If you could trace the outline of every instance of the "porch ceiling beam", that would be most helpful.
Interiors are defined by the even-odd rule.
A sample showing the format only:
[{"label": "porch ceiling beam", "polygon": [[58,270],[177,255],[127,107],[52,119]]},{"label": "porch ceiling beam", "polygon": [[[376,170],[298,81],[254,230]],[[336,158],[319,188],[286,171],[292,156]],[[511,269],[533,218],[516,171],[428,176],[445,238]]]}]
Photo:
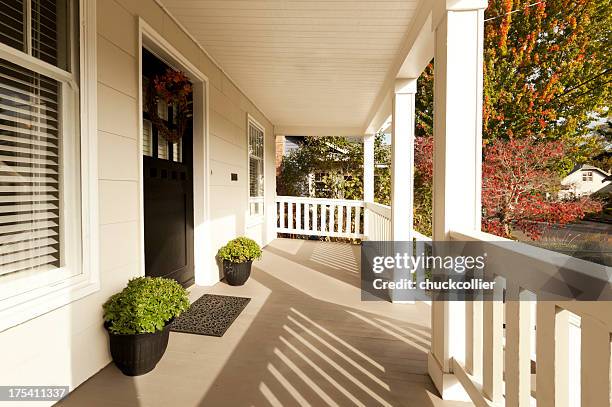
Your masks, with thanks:
[{"label": "porch ceiling beam", "polygon": [[274,126],[274,135],[297,136],[320,137],[332,136],[337,137],[364,137],[364,134],[359,127],[327,127],[305,126],[281,125]]},{"label": "porch ceiling beam", "polygon": [[377,133],[391,114],[396,78],[417,78],[434,56],[434,35],[431,22],[432,8],[432,1],[426,0],[421,2],[414,19],[404,38],[401,49],[389,70],[385,80],[368,114],[362,133],[367,134]]}]

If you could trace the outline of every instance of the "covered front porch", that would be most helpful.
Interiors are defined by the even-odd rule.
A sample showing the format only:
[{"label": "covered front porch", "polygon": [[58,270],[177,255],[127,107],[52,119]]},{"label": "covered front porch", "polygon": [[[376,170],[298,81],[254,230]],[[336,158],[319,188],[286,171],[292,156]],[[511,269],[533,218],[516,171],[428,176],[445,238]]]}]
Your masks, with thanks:
[{"label": "covered front porch", "polygon": [[[589,281],[601,282],[609,294],[610,270],[586,261],[521,244],[512,247],[513,264],[494,264],[488,269],[504,291],[529,300],[419,303],[361,302],[359,245],[276,237],[280,234],[386,241],[415,241],[419,251],[432,241],[491,242],[502,252],[508,240],[481,232],[483,55],[485,0],[327,1],[71,0],[81,15],[71,24],[83,31],[71,55],[80,71],[71,72],[32,55],[32,36],[24,29],[23,51],[0,41],[0,58],[7,61],[14,86],[5,89],[8,99],[24,104],[12,109],[39,118],[41,96],[19,87],[40,89],[40,77],[50,77],[58,90],[50,102],[61,105],[60,136],[44,120],[11,118],[20,133],[34,122],[38,136],[3,136],[5,160],[16,168],[3,192],[10,224],[16,220],[15,207],[29,214],[22,229],[6,225],[3,234],[38,231],[39,219],[61,219],[44,223],[44,233],[57,234],[74,272],[57,284],[35,276],[39,291],[34,292],[15,274],[23,292],[0,301],[0,382],[12,385],[62,385],[73,391],[60,406],[219,406],[268,405],[451,406],[471,399],[476,405],[541,406],[610,406],[612,313],[608,302],[552,300],[548,281],[562,269],[571,289],[586,290]],[[145,50],[187,76],[193,87],[191,158],[189,172],[159,170],[159,181],[180,180],[188,192],[175,195],[185,213],[176,224],[185,243],[177,258],[190,267],[191,301],[206,293],[251,297],[251,301],[222,338],[172,333],[167,352],[154,371],[136,378],[123,376],[111,362],[101,306],[131,278],[146,275],[145,176],[158,177],[143,164],[148,154],[168,162],[169,152],[150,149],[144,115],[143,64]],[[363,200],[353,201],[276,196],[274,137],[292,135],[308,137],[335,136],[363,139]],[[432,58],[435,62],[433,106],[432,237],[423,236],[413,231],[413,186],[417,80]],[[221,282],[215,252],[231,238],[247,235],[266,247],[247,285],[233,288]],[[381,131],[391,135],[391,207],[374,203],[374,136]],[[21,270],[24,245],[5,244],[7,271]],[[50,174],[43,205],[27,199],[39,197],[41,177],[17,174]],[[55,258],[25,246],[33,264]],[[25,83],[18,68],[24,60],[34,79]],[[29,27],[33,1],[25,1],[25,28]],[[163,205],[166,194],[149,201]]]},{"label": "covered front porch", "polygon": [[179,406],[268,405],[277,406],[306,405],[453,406],[470,404],[442,401],[427,373],[427,355],[431,345],[430,306],[424,303],[406,304],[360,301],[360,249],[358,245],[305,240],[277,239],[265,248],[263,258],[254,268],[254,273],[245,286],[233,287],[220,283],[212,287],[193,287],[190,292],[192,301],[204,293],[246,296],[253,299],[222,338],[173,333],[165,356],[152,373],[136,378],[125,377],[112,363],[78,388],[59,405],[66,406]]}]

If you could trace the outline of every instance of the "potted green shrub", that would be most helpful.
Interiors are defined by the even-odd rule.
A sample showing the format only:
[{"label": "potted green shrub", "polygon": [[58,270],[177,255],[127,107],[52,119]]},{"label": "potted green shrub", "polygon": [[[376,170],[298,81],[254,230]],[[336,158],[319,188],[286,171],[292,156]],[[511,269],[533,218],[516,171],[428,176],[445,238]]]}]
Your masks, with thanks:
[{"label": "potted green shrub", "polygon": [[261,259],[261,249],[255,241],[246,237],[239,237],[230,241],[224,246],[219,249],[217,256],[223,263],[223,270],[226,281],[229,285],[235,286],[242,285],[247,281],[250,275],[253,260]]},{"label": "potted green shrub", "polygon": [[165,352],[168,342],[170,326],[175,318],[188,308],[190,304],[187,291],[178,283],[174,280],[158,277],[139,277],[130,280],[125,288],[120,292],[112,296],[103,306],[104,325],[109,334],[111,355],[116,365],[125,375],[134,376],[145,374],[154,368]]}]

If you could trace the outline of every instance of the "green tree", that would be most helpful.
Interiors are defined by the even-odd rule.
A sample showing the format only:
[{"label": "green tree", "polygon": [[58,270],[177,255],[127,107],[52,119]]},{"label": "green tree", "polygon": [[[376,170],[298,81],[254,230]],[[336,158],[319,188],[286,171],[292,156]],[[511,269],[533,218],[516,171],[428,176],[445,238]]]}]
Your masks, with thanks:
[{"label": "green tree", "polygon": [[[311,196],[327,198],[358,200],[363,199],[363,144],[360,140],[341,137],[322,137],[318,138],[305,138],[300,147],[283,157],[277,181],[277,194],[292,196]],[[390,196],[390,157],[389,146],[384,143],[384,136],[380,134],[375,137],[375,174],[376,180],[375,201],[385,204],[389,204]],[[317,182],[313,183],[312,177],[318,173]]]}]

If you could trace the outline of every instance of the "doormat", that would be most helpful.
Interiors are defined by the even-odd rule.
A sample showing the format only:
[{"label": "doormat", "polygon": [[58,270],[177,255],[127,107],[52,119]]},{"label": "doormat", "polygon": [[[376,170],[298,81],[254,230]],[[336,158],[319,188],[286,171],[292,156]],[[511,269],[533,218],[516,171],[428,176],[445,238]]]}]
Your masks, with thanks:
[{"label": "doormat", "polygon": [[171,331],[210,336],[222,337],[227,330],[249,302],[252,298],[208,294],[204,294],[191,305],[189,309],[181,314],[174,322],[171,327]]}]

